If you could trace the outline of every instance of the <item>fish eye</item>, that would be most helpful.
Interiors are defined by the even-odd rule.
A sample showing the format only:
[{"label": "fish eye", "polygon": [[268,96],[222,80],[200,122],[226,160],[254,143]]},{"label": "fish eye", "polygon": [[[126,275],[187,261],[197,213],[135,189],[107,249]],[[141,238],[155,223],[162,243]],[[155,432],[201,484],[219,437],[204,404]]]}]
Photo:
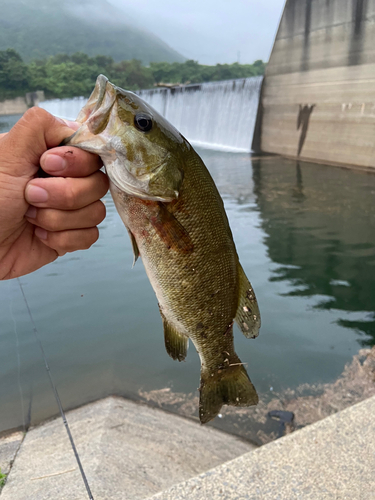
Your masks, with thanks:
[{"label": "fish eye", "polygon": [[153,125],[151,116],[148,115],[143,113],[141,113],[134,116],[134,123],[137,129],[143,132],[147,132],[151,130]]}]

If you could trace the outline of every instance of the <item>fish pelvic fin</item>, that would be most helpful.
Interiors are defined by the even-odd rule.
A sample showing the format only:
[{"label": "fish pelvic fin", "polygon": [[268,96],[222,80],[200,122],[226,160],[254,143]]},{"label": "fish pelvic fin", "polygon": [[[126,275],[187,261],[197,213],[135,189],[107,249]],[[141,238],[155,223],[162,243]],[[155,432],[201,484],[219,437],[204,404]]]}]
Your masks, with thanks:
[{"label": "fish pelvic fin", "polygon": [[128,234],[129,234],[132,246],[133,254],[133,262],[132,266],[133,268],[140,254],[139,251],[137,243],[133,234],[130,230],[130,229],[127,228]]},{"label": "fish pelvic fin", "polygon": [[162,318],[164,329],[164,337],[166,350],[168,354],[172,359],[182,361],[186,358],[189,344],[189,339],[186,335],[182,334],[172,325],[168,321],[160,310]]},{"label": "fish pelvic fin", "polygon": [[246,275],[243,270],[242,266],[238,263],[239,281],[239,300],[235,320],[238,326],[246,338],[254,338],[258,336],[261,324],[261,320],[259,308],[253,288]]},{"label": "fish pelvic fin", "polygon": [[249,378],[245,368],[236,354],[231,357],[229,364],[223,367],[222,365],[213,371],[209,371],[202,366],[200,387],[199,416],[201,423],[203,424],[208,422],[217,416],[220,410],[223,405],[240,406],[250,406],[258,404],[258,396],[255,388]]}]

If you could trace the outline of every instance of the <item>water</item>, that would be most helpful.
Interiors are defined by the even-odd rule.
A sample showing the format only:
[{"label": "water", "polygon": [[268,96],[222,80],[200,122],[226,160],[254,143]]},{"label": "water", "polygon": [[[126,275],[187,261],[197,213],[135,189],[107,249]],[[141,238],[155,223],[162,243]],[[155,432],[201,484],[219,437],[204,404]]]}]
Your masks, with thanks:
[{"label": "water", "polygon": [[[250,152],[262,77],[252,77],[243,79],[189,85],[174,89],[166,88],[160,88],[138,91],[139,95],[164,116],[194,145],[219,150],[245,152]],[[43,102],[38,105],[55,115],[73,120],[87,100],[83,97],[71,99],[57,99]]]},{"label": "water", "polygon": [[[375,175],[278,158],[252,159],[247,153],[232,153],[201,149],[199,151],[211,172],[223,197],[241,262],[257,293],[262,315],[262,326],[259,338],[247,341],[237,329],[235,333],[236,349],[243,362],[248,363],[249,374],[263,401],[273,391],[280,391],[306,383],[310,384],[334,381],[361,347],[375,345]],[[175,392],[196,393],[199,381],[199,360],[194,348],[190,349],[186,362],[176,363],[165,353],[162,326],[156,299],[140,261],[131,269],[132,253],[128,236],[108,194],[106,200],[108,215],[100,227],[101,238],[90,250],[67,255],[46,267],[21,279],[64,406],[70,408],[109,394],[119,394],[139,400],[139,392],[169,387]],[[36,422],[58,413],[17,281],[0,282],[0,431]]]},{"label": "water", "polygon": [[7,132],[19,119],[22,115],[20,113],[20,115],[0,116],[0,134]]}]

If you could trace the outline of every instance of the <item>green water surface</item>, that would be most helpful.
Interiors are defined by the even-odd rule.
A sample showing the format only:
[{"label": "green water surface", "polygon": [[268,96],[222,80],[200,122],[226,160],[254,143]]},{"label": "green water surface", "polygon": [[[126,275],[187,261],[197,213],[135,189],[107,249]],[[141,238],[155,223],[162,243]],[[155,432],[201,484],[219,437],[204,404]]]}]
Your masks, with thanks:
[{"label": "green water surface", "polygon": [[[372,346],[375,341],[375,175],[349,170],[283,159],[277,157],[252,160],[249,154],[230,153],[200,150],[201,155],[214,178],[223,197],[241,262],[256,291],[262,315],[261,335],[255,340],[246,340],[239,331],[235,331],[236,349],[261,396],[301,384],[334,381],[361,346]],[[189,393],[196,391],[199,384],[199,358],[192,345],[185,363],[174,362],[165,352],[162,325],[155,296],[140,260],[132,270],[132,252],[128,236],[109,195],[106,195],[107,217],[100,227],[100,239],[90,250],[69,254],[21,280],[64,407],[70,408],[109,394],[120,394],[137,400],[138,392],[171,387],[174,391]],[[0,432],[56,415],[57,409],[17,280],[0,282]],[[15,121],[17,117],[0,117],[0,133],[6,131]]]}]

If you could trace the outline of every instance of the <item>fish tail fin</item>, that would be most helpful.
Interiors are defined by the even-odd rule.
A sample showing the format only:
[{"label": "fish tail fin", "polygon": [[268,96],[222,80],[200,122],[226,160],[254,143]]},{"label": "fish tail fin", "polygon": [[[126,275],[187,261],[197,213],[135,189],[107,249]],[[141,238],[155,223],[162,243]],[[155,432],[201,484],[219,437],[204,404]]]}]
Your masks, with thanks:
[{"label": "fish tail fin", "polygon": [[223,365],[212,371],[210,371],[202,366],[200,387],[199,416],[202,424],[207,423],[218,415],[223,405],[242,406],[250,406],[258,404],[258,396],[255,388],[249,378],[245,368],[236,354],[232,354],[229,364]]}]

